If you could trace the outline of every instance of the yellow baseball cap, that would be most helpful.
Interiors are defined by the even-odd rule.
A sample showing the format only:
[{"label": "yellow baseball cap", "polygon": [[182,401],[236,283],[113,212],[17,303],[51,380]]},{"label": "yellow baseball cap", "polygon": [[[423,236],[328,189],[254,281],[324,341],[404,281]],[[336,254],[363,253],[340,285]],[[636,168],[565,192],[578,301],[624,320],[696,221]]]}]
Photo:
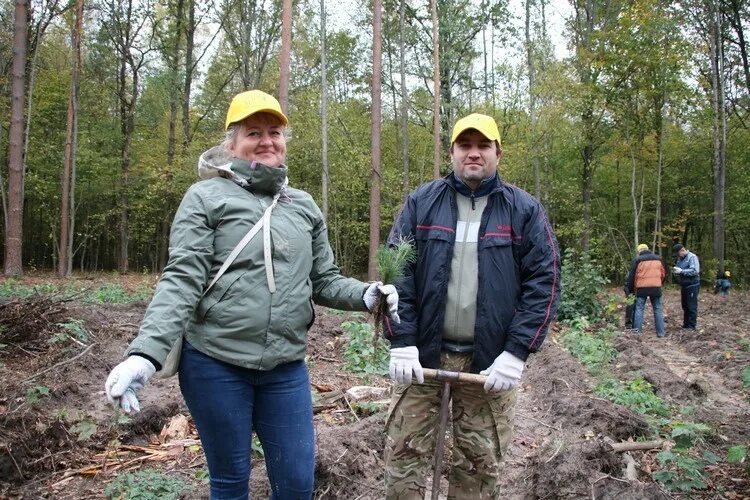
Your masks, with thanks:
[{"label": "yellow baseball cap", "polygon": [[644,250],[648,250],[649,248],[647,244],[642,243],[637,246],[637,252],[639,253]]},{"label": "yellow baseball cap", "polygon": [[260,112],[264,112],[272,114],[276,116],[282,121],[284,125],[288,125],[288,120],[282,111],[278,100],[274,97],[260,90],[249,90],[236,95],[232,100],[228,109],[226,119],[225,130],[232,124],[241,121],[254,114]]},{"label": "yellow baseball cap", "polygon": [[465,131],[471,129],[475,129],[488,139],[500,143],[500,136],[496,122],[492,117],[483,114],[473,113],[457,121],[453,128],[451,140],[451,145],[455,142],[459,135]]}]

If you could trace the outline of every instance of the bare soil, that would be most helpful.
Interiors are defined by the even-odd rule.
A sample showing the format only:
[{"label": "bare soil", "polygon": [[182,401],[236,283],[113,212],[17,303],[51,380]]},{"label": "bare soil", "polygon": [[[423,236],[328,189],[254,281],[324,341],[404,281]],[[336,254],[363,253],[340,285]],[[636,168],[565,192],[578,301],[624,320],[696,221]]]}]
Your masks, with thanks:
[{"label": "bare soil", "polygon": [[[191,485],[184,498],[208,498],[206,467],[199,441],[179,391],[177,379],[152,380],[140,394],[143,411],[123,423],[107,403],[102,386],[109,370],[120,361],[125,347],[134,337],[147,304],[109,305],[66,302],[38,296],[27,299],[0,302],[0,391],[0,499],[69,499],[104,498],[104,487],[121,474],[147,468],[156,468]],[[542,350],[529,359],[520,391],[514,438],[506,458],[503,498],[518,499],[586,498],[655,499],[679,497],[650,479],[657,467],[656,450],[628,452],[636,464],[636,480],[626,480],[624,454],[612,451],[608,443],[644,439],[654,430],[643,416],[593,393],[594,381],[583,366],[558,344],[559,325],[554,325]],[[679,291],[666,292],[667,338],[657,339],[649,317],[641,339],[623,331],[614,341],[619,354],[609,369],[622,380],[643,376],[669,405],[689,410],[690,420],[707,424],[712,428],[704,447],[723,458],[729,446],[750,445],[750,391],[742,387],[742,370],[750,364],[750,313],[747,294],[734,292],[727,300],[705,292],[700,297],[698,331],[680,330]],[[316,499],[383,499],[384,412],[353,403],[341,395],[353,385],[389,386],[387,378],[379,376],[361,377],[344,370],[345,336],[340,324],[351,316],[320,308],[308,338],[308,361],[314,395],[317,448]],[[750,484],[746,464],[732,465],[722,462],[708,468],[708,488],[693,492],[689,498],[750,499]],[[254,498],[269,497],[262,457],[255,458],[250,486]],[[81,339],[60,325],[82,319],[87,336]],[[143,283],[142,276],[122,281],[129,290]]]}]

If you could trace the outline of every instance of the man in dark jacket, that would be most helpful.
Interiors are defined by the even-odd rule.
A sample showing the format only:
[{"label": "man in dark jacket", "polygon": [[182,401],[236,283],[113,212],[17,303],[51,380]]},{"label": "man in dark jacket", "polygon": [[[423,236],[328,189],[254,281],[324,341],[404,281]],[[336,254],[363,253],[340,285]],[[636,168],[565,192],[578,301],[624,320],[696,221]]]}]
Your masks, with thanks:
[{"label": "man in dark jacket", "polygon": [[[501,180],[496,169],[502,154],[498,129],[493,117],[474,113],[458,121],[453,128],[450,153],[454,172],[442,179],[426,183],[410,194],[390,233],[389,244],[395,244],[401,236],[413,239],[418,257],[405,271],[405,278],[397,282],[400,322],[387,330],[391,343],[390,372],[395,384],[387,423],[386,462],[386,497],[390,499],[424,499],[426,477],[434,452],[442,385],[434,380],[423,383],[422,366],[464,372],[480,372],[488,377],[484,387],[454,382],[451,393],[454,437],[453,466],[449,480],[448,498],[500,499],[499,474],[501,460],[509,443],[517,389],[527,356],[539,348],[556,313],[560,293],[559,254],[556,240],[542,205],[529,194]],[[411,385],[413,375],[421,385]]]},{"label": "man in dark jacket", "polygon": [[633,329],[640,334],[644,317],[646,300],[650,299],[654,313],[654,320],[657,337],[665,337],[665,328],[662,307],[662,286],[666,273],[661,258],[649,250],[648,245],[642,243],[637,247],[638,255],[633,261],[626,279],[626,289],[636,295]]},{"label": "man in dark jacket", "polygon": [[700,290],[700,263],[698,257],[687,249],[681,244],[678,243],[673,246],[672,253],[676,260],[672,271],[679,281],[681,288],[681,304],[683,311],[683,329],[695,330],[697,325],[698,305],[698,298]]}]

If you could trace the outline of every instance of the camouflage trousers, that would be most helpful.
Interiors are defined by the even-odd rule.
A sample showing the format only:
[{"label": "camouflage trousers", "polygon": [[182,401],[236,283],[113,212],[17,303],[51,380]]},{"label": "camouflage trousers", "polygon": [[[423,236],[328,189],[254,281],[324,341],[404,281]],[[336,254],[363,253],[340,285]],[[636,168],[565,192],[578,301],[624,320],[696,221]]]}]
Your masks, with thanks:
[{"label": "camouflage trousers", "polygon": [[[502,459],[511,439],[511,428],[515,410],[516,390],[487,394],[481,385],[462,383],[451,383],[451,410],[453,435],[452,466],[449,478],[448,500],[469,499],[473,500],[501,498],[499,483]],[[424,500],[426,491],[426,478],[434,467],[436,437],[439,430],[439,414],[443,382],[425,380],[425,384],[394,385],[386,424],[385,469],[386,498],[390,500]],[[453,371],[469,371],[472,360],[472,354],[448,353],[441,354],[441,368]]]}]

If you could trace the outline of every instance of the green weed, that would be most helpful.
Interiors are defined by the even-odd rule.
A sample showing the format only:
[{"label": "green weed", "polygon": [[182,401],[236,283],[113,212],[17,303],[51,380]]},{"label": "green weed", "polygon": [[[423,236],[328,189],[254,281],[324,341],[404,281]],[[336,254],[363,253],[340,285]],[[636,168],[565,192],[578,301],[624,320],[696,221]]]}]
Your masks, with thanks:
[{"label": "green weed", "polygon": [[386,375],[388,371],[389,353],[387,342],[381,337],[373,337],[373,327],[368,323],[345,321],[341,326],[347,335],[348,341],[344,351],[345,368],[354,373]]},{"label": "green weed", "polygon": [[105,488],[104,493],[107,499],[128,500],[177,500],[186,491],[190,489],[186,483],[178,479],[170,477],[156,469],[145,469],[132,473],[121,474]]},{"label": "green weed", "polygon": [[692,457],[682,453],[670,451],[662,451],[656,455],[659,462],[664,469],[652,473],[652,478],[661,483],[667,490],[672,491],[689,492],[695,489],[706,489],[706,481],[705,466],[717,463],[720,460],[718,456],[708,451],[704,452],[702,457],[698,458]]},{"label": "green weed", "polygon": [[599,395],[605,397],[618,404],[625,406],[638,413],[655,416],[668,416],[670,412],[669,407],[654,392],[653,386],[641,377],[638,377],[630,381],[624,383],[615,379],[607,379],[600,383],[595,387],[594,392]]},{"label": "green weed", "polygon": [[593,332],[586,331],[589,326],[587,318],[583,317],[570,321],[571,327],[561,338],[564,347],[590,371],[593,373],[601,372],[617,356],[617,352],[611,342],[613,332],[608,329],[603,329]]},{"label": "green weed", "polygon": [[37,403],[41,399],[42,395],[46,397],[50,395],[50,390],[48,387],[41,385],[37,385],[28,389],[25,396],[25,399],[28,404],[33,405]]}]

